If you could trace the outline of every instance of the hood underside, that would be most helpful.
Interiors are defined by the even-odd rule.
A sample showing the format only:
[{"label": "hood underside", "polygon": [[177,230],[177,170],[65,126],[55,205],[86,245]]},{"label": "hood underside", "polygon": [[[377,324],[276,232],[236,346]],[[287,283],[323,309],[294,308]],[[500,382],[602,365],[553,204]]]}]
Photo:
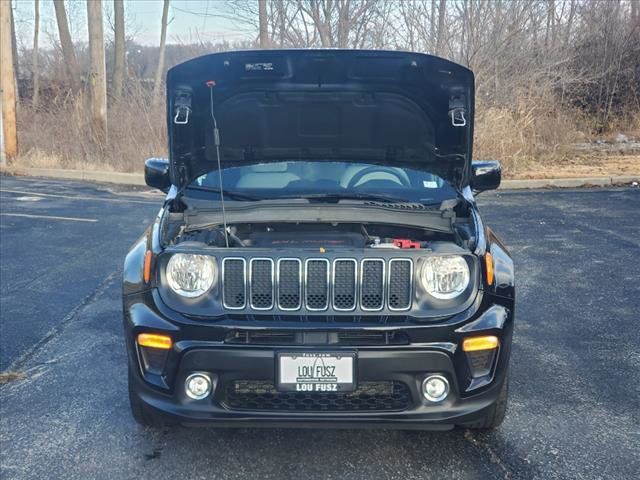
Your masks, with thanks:
[{"label": "hood underside", "polygon": [[470,70],[440,58],[417,53],[349,50],[266,50],[219,53],[196,58],[170,69],[167,76],[167,111],[172,183],[182,188],[200,175],[218,169],[214,117],[219,131],[221,168],[276,161],[332,160],[353,161],[424,170],[437,175],[461,188],[469,184],[473,132],[474,78]]}]

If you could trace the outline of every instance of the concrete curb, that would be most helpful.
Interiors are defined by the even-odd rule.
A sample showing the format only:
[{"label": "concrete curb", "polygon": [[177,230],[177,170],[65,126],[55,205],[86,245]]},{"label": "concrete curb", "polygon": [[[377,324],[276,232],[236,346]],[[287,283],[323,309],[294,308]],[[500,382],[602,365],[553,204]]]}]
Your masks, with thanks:
[{"label": "concrete curb", "polygon": [[540,179],[510,180],[504,180],[501,182],[500,189],[533,189],[556,188],[602,187],[622,185],[629,185],[633,182],[640,182],[640,174],[636,176],[614,176],[570,178]]},{"label": "concrete curb", "polygon": [[[140,173],[104,172],[98,171],[53,169],[30,168],[3,168],[0,172],[11,175],[41,177],[87,181],[125,185],[145,186],[144,175]],[[573,178],[537,179],[511,180],[503,180],[500,187],[501,190],[539,189],[552,188],[606,187],[620,185],[629,185],[633,182],[640,182],[640,173],[639,175],[590,177]]]},{"label": "concrete curb", "polygon": [[9,174],[19,176],[45,177],[49,178],[88,181],[103,183],[110,183],[124,185],[146,186],[143,173],[133,173],[111,172],[80,170],[58,169],[24,168],[6,168],[1,170],[1,173]]}]

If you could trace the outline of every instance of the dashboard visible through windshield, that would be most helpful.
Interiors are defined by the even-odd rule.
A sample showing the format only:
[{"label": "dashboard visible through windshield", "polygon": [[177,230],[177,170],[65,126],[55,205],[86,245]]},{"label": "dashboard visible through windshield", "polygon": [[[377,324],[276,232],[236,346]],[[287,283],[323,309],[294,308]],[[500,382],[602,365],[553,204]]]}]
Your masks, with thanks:
[{"label": "dashboard visible through windshield", "polygon": [[[320,198],[324,196],[331,197],[358,198],[377,197],[400,201],[427,203],[439,203],[447,199],[456,198],[456,191],[450,184],[438,176],[419,170],[362,163],[327,161],[289,161],[285,162],[274,162],[227,168],[222,169],[222,186],[225,194],[231,193],[239,200],[256,200],[286,198]],[[195,193],[210,190],[209,194],[219,196],[220,184],[218,171],[213,171],[197,178],[190,186],[186,194],[192,196],[200,196]]]}]

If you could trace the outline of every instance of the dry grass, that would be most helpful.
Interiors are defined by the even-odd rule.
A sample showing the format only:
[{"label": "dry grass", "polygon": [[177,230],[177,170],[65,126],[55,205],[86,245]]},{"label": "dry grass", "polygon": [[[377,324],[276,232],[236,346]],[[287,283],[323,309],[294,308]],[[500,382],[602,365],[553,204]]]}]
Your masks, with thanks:
[{"label": "dry grass", "polygon": [[27,376],[23,373],[21,372],[15,372],[9,371],[7,372],[1,372],[0,375],[0,384],[5,384],[10,382],[24,379]]},{"label": "dry grass", "polygon": [[[93,141],[84,97],[64,101],[55,99],[45,108],[36,111],[25,105],[19,112],[19,138],[21,153],[14,167],[54,168],[130,172],[142,172],[144,158],[166,155],[166,135],[164,105],[152,106],[147,92],[139,89],[128,98],[109,105],[108,140],[106,145]],[[640,159],[636,156],[616,156],[577,150],[571,146],[577,142],[588,142],[592,139],[590,122],[580,111],[560,108],[548,97],[534,98],[523,94],[517,96],[518,100],[509,106],[485,105],[478,101],[476,116],[474,158],[502,160],[505,178],[545,178],[565,176],[635,174],[640,173]],[[606,139],[614,138],[616,132],[623,132],[631,138],[640,139],[640,113],[635,112],[624,119],[618,119]]]},{"label": "dry grass", "polygon": [[166,139],[164,113],[164,105],[152,106],[149,95],[140,89],[136,94],[109,105],[108,114],[108,139],[106,143],[93,141],[85,96],[80,96],[75,99],[64,101],[55,99],[45,107],[37,111],[26,105],[20,109],[18,126],[20,153],[17,163],[25,167],[83,169],[129,172],[142,171],[144,159],[155,156],[166,156]]},{"label": "dry grass", "polygon": [[526,169],[522,169],[516,172],[509,178],[527,179],[568,178],[608,176],[634,176],[640,178],[640,154],[618,155],[605,154],[607,155],[598,155],[575,157],[551,163],[541,164],[530,164]]},{"label": "dry grass", "polygon": [[586,136],[578,112],[559,111],[552,106],[545,105],[542,101],[525,97],[521,97],[513,107],[501,107],[478,105],[477,110],[474,149],[474,158],[500,159],[506,176],[514,176],[519,172],[527,169],[533,164],[551,164],[566,160],[572,155],[566,147],[578,141],[584,141]]}]

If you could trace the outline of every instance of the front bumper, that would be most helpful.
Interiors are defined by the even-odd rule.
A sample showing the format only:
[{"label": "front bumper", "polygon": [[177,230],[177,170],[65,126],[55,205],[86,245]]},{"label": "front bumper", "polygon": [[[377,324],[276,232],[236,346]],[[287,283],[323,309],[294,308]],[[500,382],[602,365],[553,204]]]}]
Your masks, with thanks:
[{"label": "front bumper", "polygon": [[[296,323],[295,328],[313,332],[347,330],[352,331],[392,330],[405,333],[408,342],[401,345],[284,345],[234,344],[227,341],[230,332],[250,328],[285,330],[294,328],[287,321],[263,324],[258,327],[248,319],[227,318],[214,322],[188,319],[163,308],[157,295],[148,292],[136,297],[125,298],[125,327],[132,381],[132,394],[156,414],[184,424],[210,424],[221,426],[368,427],[415,429],[446,429],[481,418],[497,399],[506,376],[510,350],[513,315],[513,304],[503,299],[486,296],[471,307],[471,311],[431,324],[400,324],[375,327],[336,323],[318,325],[314,322]],[[332,401],[326,402],[321,410],[300,410],[281,405],[274,408],[234,403],[231,398],[236,382],[254,382],[261,385],[276,385],[276,353],[297,351],[355,352],[355,376],[357,385],[386,384],[401,385],[403,389],[402,406],[397,403],[365,409],[333,408]],[[471,379],[467,359],[459,346],[463,337],[477,334],[494,334],[500,338],[500,347],[489,375],[481,379]],[[161,373],[155,374],[144,369],[135,339],[140,332],[167,333],[175,339]],[[187,376],[195,371],[209,373],[216,382],[211,395],[201,401],[188,398],[183,387]],[[446,377],[451,385],[448,397],[440,403],[430,403],[421,395],[420,388],[425,376],[438,373]],[[264,398],[273,399],[278,393],[269,390]]]}]

